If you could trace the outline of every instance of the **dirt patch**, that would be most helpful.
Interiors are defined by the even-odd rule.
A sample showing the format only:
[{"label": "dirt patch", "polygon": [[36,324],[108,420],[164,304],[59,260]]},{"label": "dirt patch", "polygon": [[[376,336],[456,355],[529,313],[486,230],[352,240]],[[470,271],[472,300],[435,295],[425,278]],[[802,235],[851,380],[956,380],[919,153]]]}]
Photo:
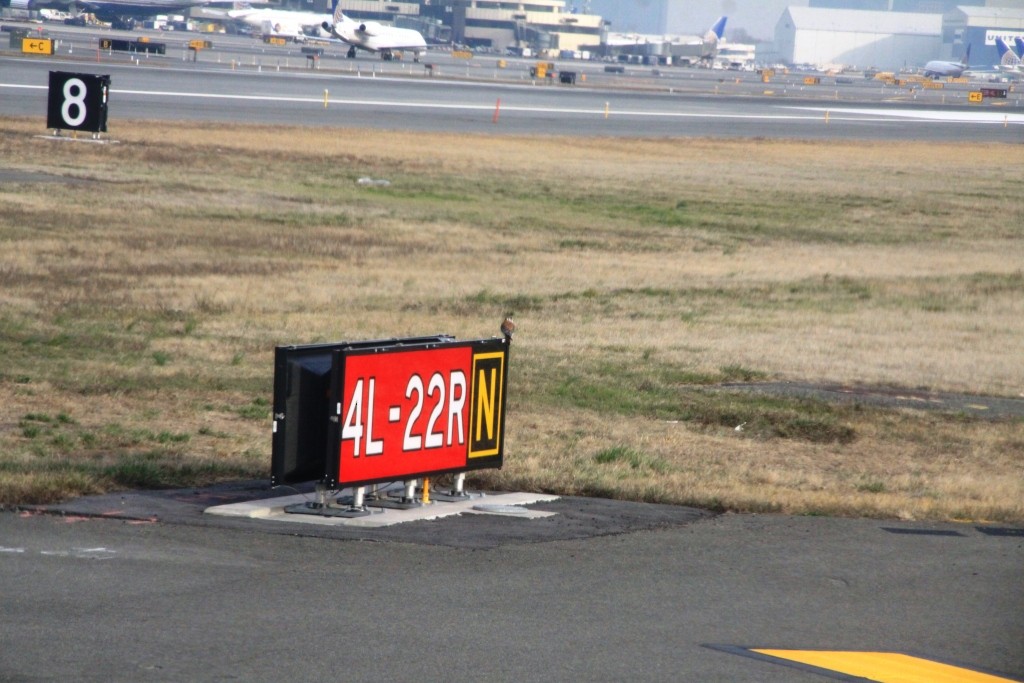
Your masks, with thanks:
[{"label": "dirt patch", "polygon": [[936,392],[926,390],[897,387],[868,387],[852,385],[787,382],[772,382],[768,383],[728,383],[719,386],[723,390],[746,391],[816,399],[824,401],[856,403],[891,408],[904,408],[961,413],[975,417],[991,419],[1024,418],[1024,398],[1012,398]]},{"label": "dirt patch", "polygon": [[11,183],[26,184],[43,183],[80,184],[88,182],[88,180],[46,173],[29,171],[17,169],[4,169],[0,168],[0,183]]}]

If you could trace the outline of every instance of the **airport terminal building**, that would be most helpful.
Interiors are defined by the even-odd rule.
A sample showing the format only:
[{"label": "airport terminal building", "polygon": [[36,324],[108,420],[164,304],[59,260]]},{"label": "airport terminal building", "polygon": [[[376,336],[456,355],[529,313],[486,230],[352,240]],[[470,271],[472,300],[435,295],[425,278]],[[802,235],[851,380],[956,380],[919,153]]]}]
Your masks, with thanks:
[{"label": "airport terminal building", "polygon": [[526,2],[502,0],[438,0],[419,2],[386,2],[382,0],[339,0],[343,10],[356,18],[394,21],[396,25],[422,28],[412,23],[417,21],[423,25],[440,24],[450,28],[450,40],[476,48],[492,48],[501,51],[511,46],[528,47],[539,50],[578,51],[581,47],[601,44],[605,25],[599,15],[578,13],[566,8],[566,0],[530,0]]}]

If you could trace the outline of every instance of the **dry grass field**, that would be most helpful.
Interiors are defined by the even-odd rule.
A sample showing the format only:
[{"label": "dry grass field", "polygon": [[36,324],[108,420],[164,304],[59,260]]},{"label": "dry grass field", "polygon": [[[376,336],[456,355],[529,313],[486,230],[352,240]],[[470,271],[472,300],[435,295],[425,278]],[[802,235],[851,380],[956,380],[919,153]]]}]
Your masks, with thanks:
[{"label": "dry grass field", "polygon": [[[475,475],[475,485],[679,503],[729,510],[1024,522],[1024,421],[736,393],[718,387],[727,381],[792,380],[931,389],[1015,397],[1024,395],[1024,161],[1020,147],[978,144],[610,139],[444,135],[372,131],[119,122],[108,145],[38,139],[39,121],[0,120],[0,504],[41,502],[120,488],[198,485],[209,481],[269,476],[274,345],[439,333],[465,338],[496,335],[504,313],[513,312],[519,328],[512,352],[505,468]],[[359,178],[386,179],[389,185],[359,184]]]}]

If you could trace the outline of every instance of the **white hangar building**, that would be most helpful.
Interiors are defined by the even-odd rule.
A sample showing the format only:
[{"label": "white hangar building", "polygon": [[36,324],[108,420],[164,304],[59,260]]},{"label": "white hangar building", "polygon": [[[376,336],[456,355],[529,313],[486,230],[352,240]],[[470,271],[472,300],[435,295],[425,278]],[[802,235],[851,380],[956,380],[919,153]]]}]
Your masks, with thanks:
[{"label": "white hangar building", "polygon": [[892,70],[920,65],[937,56],[942,48],[942,14],[849,10],[790,6],[775,25],[775,47],[780,59],[787,64],[840,64],[853,67]]}]

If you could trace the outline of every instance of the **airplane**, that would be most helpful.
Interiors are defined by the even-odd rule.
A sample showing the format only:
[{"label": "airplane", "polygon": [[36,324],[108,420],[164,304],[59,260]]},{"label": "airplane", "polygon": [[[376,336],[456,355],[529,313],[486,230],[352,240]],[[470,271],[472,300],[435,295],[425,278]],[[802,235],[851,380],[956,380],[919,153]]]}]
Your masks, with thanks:
[{"label": "airplane", "polygon": [[996,68],[1003,71],[1024,71],[1024,67],[1021,59],[1002,39],[997,37],[996,44],[999,56],[999,62]]},{"label": "airplane", "polygon": [[266,8],[258,8],[246,7],[229,10],[226,15],[241,22],[266,35],[288,38],[297,41],[302,41],[309,37],[325,37],[329,34],[322,33],[322,24],[330,19],[330,15],[310,12],[282,10]]},{"label": "airplane", "polygon": [[325,21],[321,24],[322,28],[333,36],[350,45],[346,57],[355,59],[357,48],[371,52],[377,52],[381,54],[382,59],[389,60],[394,57],[395,52],[408,50],[412,52],[416,63],[426,52],[427,47],[424,37],[417,30],[400,28],[373,22],[358,22],[344,15],[339,2],[336,0],[332,23]]},{"label": "airplane", "polygon": [[928,77],[959,77],[969,68],[968,64],[971,46],[968,44],[963,58],[958,62],[935,60],[929,61],[924,67],[923,74]]},{"label": "airplane", "polygon": [[727,16],[721,16],[703,36],[704,50],[701,55],[701,59],[709,60],[717,56],[718,50],[718,44],[724,34],[724,30],[727,20]]},{"label": "airplane", "polygon": [[1020,37],[1015,37],[1015,43],[1017,55],[1024,61],[1024,40]]},{"label": "airplane", "polygon": [[57,9],[67,11],[73,6],[80,12],[93,13],[100,21],[109,21],[115,29],[134,29],[135,18],[177,13],[190,8],[207,4],[210,0],[0,0],[0,8],[8,8],[19,10],[36,11],[42,9]]},{"label": "airplane", "polygon": [[702,64],[706,66],[718,55],[718,44],[724,34],[727,17],[722,15],[703,35],[688,35],[656,36],[633,33],[609,33],[605,41],[621,58],[631,56],[640,57],[633,52],[635,45],[656,42],[669,42],[674,63],[689,65]]},{"label": "airplane", "polygon": [[695,35],[688,38],[684,36],[677,39],[684,44],[697,46],[698,53],[696,56],[700,62],[709,63],[718,55],[719,49],[719,44],[724,34],[724,30],[727,20],[727,16],[721,16],[716,21],[702,36]]}]

